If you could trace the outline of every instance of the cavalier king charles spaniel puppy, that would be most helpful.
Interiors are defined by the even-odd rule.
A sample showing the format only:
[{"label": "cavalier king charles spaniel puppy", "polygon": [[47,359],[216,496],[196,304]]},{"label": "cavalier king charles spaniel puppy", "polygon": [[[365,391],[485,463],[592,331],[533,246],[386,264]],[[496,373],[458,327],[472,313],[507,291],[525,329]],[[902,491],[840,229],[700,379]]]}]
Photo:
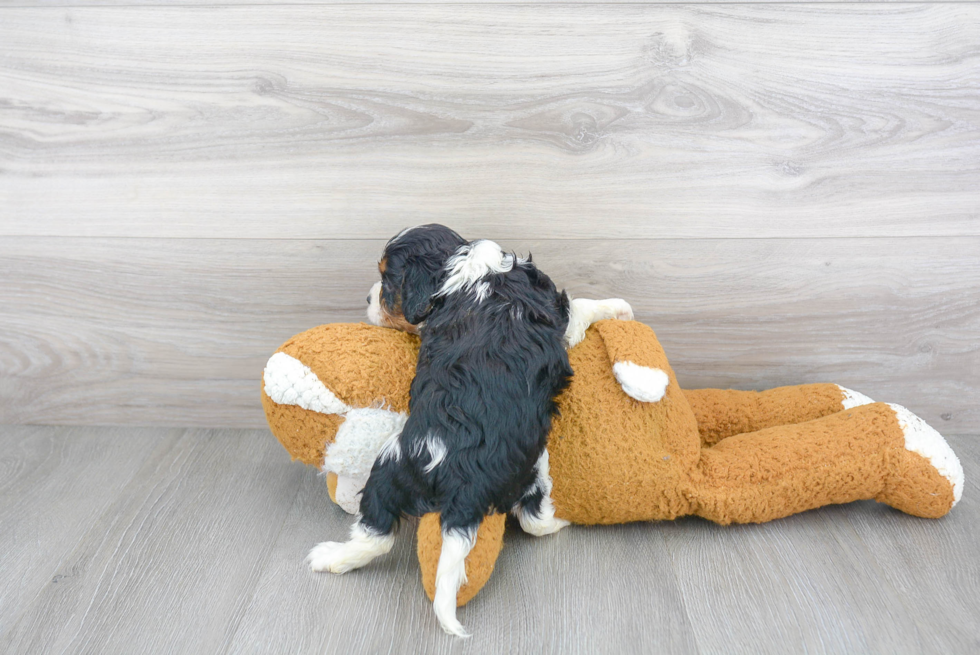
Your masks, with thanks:
[{"label": "cavalier king charles spaniel puppy", "polygon": [[456,616],[456,594],[465,580],[465,559],[475,543],[478,527],[487,513],[513,513],[527,532],[539,536],[556,532],[568,523],[554,516],[546,445],[557,397],[568,385],[572,374],[566,349],[581,340],[588,325],[602,318],[633,318],[625,301],[570,300],[532,261],[504,251],[489,240],[467,241],[447,227],[434,224],[405,229],[386,244],[379,266],[381,278],[368,295],[368,317],[373,323],[419,334],[421,341],[416,373],[410,389],[409,414],[400,431],[391,435],[376,458],[361,495],[358,519],[347,542],[319,544],[309,555],[314,569],[342,573],[362,566],[391,549],[400,518],[440,511],[443,540],[437,571],[434,610],[446,633],[467,636]]}]

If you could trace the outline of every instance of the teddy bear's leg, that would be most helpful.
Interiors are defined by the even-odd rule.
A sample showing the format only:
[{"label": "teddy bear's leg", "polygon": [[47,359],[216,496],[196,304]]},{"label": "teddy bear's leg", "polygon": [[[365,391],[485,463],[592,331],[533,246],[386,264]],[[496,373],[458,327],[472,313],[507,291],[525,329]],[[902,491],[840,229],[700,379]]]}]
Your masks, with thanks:
[{"label": "teddy bear's leg", "polygon": [[479,529],[485,518],[465,494],[454,494],[450,491],[443,500],[441,510],[441,546],[436,570],[433,609],[444,631],[463,638],[470,636],[456,617],[459,591],[467,581],[466,561],[476,545]]},{"label": "teddy bear's leg", "polygon": [[[484,518],[477,532],[476,542],[465,560],[465,582],[457,592],[456,605],[461,607],[471,600],[483,587],[490,577],[502,547],[506,521],[506,514],[494,514]],[[437,569],[442,547],[442,533],[439,513],[431,513],[423,516],[418,526],[417,537],[417,553],[421,569],[423,587],[430,600],[435,599]]]},{"label": "teddy bear's leg", "polygon": [[694,490],[695,513],[718,523],[767,521],[825,505],[872,498],[915,516],[938,518],[949,511],[963,492],[963,471],[955,455],[940,434],[903,407],[879,403],[865,405],[803,423],[773,427],[751,433],[735,435],[703,450],[697,470],[701,477]]},{"label": "teddy bear's leg", "polygon": [[709,446],[733,435],[751,432],[770,427],[800,423],[873,402],[870,398],[835,384],[806,384],[771,389],[763,391],[747,391],[715,389],[684,390],[684,394],[697,419],[699,432],[703,446]]}]

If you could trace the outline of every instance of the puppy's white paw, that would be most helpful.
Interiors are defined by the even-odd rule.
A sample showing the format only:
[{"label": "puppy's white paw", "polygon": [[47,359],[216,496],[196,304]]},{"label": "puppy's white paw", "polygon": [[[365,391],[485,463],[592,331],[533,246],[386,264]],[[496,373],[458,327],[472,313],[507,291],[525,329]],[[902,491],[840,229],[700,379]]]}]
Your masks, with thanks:
[{"label": "puppy's white paw", "polygon": [[527,533],[537,537],[542,537],[556,533],[563,528],[571,524],[569,521],[552,516],[548,517],[537,518],[521,512],[518,517],[522,529]]},{"label": "puppy's white paw", "polygon": [[354,524],[351,533],[352,539],[344,543],[336,542],[323,542],[314,547],[307,556],[307,560],[312,570],[316,572],[328,571],[339,574],[364,566],[377,557],[390,551],[394,542],[394,535],[376,535],[371,533],[358,524]]},{"label": "puppy's white paw", "polygon": [[634,315],[631,306],[624,299],[607,299],[599,302],[597,309],[597,318],[594,320],[612,319],[623,320],[634,320]]},{"label": "puppy's white paw", "polygon": [[349,548],[349,542],[322,542],[314,547],[307,556],[307,560],[313,572],[321,572],[344,573],[356,568],[355,561]]}]

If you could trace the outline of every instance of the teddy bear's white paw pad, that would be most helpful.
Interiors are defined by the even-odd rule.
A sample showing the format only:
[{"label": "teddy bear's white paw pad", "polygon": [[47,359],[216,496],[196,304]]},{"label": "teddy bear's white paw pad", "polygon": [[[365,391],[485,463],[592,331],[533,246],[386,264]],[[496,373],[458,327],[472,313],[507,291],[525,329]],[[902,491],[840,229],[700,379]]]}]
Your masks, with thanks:
[{"label": "teddy bear's white paw pad", "polygon": [[629,361],[624,362],[616,362],[613,367],[615,377],[627,395],[641,402],[656,402],[664,397],[669,381],[668,375],[661,369],[642,366]]},{"label": "teddy bear's white paw pad", "polygon": [[840,385],[836,385],[843,394],[842,407],[845,410],[860,406],[875,403],[872,399],[861,393],[844,387]]},{"label": "teddy bear's white paw pad", "polygon": [[961,464],[954,452],[942,436],[922,419],[903,406],[889,403],[889,407],[895,412],[899,425],[904,432],[906,450],[916,453],[926,458],[937,471],[948,480],[953,488],[954,506],[958,503],[962,495],[964,483],[964,472]]}]

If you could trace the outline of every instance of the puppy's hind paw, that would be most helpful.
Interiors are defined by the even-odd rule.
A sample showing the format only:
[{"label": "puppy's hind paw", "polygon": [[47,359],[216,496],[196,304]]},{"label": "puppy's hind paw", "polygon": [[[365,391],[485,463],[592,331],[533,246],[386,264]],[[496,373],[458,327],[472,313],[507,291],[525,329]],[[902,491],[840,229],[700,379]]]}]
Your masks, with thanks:
[{"label": "puppy's hind paw", "polygon": [[306,560],[313,572],[321,572],[344,573],[355,568],[351,559],[345,551],[349,543],[331,542],[322,542],[314,547],[307,556]]},{"label": "puppy's hind paw", "polygon": [[342,543],[336,542],[323,542],[314,547],[307,556],[307,561],[314,572],[320,572],[327,571],[338,574],[344,573],[357,568],[363,567],[377,557],[390,551],[394,542],[394,535],[373,535],[361,528],[355,524],[351,540]]},{"label": "puppy's hind paw", "polygon": [[518,519],[523,530],[527,533],[537,537],[541,537],[557,533],[560,530],[570,525],[569,521],[552,516],[548,517],[536,517],[525,512],[518,513]]}]

